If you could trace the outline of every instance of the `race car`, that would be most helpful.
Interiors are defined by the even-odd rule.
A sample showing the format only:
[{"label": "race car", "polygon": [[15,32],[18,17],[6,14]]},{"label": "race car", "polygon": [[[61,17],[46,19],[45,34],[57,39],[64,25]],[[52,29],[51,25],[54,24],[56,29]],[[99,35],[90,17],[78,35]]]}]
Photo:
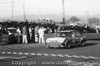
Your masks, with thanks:
[{"label": "race car", "polygon": [[60,31],[56,33],[54,37],[47,38],[46,42],[45,43],[46,47],[51,48],[57,47],[61,47],[70,48],[72,46],[81,45],[79,46],[84,46],[86,42],[87,41],[86,36],[82,36],[82,35],[79,31],[73,30],[67,30],[65,31]]},{"label": "race car", "polygon": [[6,29],[8,29],[8,30],[7,34],[2,33],[2,29],[1,31],[0,40],[0,45],[12,44],[17,43],[16,28],[12,27],[10,27]]}]

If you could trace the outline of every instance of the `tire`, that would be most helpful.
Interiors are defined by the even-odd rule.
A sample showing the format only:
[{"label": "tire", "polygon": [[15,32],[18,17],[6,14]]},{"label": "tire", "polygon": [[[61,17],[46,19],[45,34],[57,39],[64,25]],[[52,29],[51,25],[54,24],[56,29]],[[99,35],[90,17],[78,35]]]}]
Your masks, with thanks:
[{"label": "tire", "polygon": [[69,44],[67,44],[66,47],[68,49],[72,46]]},{"label": "tire", "polygon": [[66,43],[66,47],[67,49],[71,48],[71,42],[67,42],[69,43]]},{"label": "tire", "polygon": [[85,43],[83,42],[79,44],[81,45],[79,46],[84,47]]},{"label": "tire", "polygon": [[80,46],[83,47],[84,46],[86,41],[88,40],[86,39],[80,41]]}]

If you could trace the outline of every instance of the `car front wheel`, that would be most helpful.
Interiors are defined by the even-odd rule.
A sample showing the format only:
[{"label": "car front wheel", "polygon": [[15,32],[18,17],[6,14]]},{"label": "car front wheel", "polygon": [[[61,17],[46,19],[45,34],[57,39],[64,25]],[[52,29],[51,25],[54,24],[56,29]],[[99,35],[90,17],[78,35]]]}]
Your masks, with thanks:
[{"label": "car front wheel", "polygon": [[69,49],[71,47],[71,43],[69,42],[66,44],[66,48]]}]

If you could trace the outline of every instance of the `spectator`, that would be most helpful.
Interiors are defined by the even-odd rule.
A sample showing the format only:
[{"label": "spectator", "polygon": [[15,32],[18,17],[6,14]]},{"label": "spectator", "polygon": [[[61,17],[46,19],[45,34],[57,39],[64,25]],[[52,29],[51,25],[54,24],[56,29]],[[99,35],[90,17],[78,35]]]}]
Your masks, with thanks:
[{"label": "spectator", "polygon": [[19,44],[21,41],[20,42],[21,38],[21,31],[19,27],[18,26],[16,31],[17,33],[17,38]]},{"label": "spectator", "polygon": [[96,29],[96,33],[99,33],[99,31],[97,27]]},{"label": "spectator", "polygon": [[32,31],[32,40],[35,44],[35,28],[33,26]]},{"label": "spectator", "polygon": [[32,27],[30,25],[29,29],[30,41],[32,38]]},{"label": "spectator", "polygon": [[39,36],[39,43],[44,43],[44,32],[46,29],[42,27],[38,30]]},{"label": "spectator", "polygon": [[5,27],[3,27],[2,30],[2,34],[8,34],[7,28]]},{"label": "spectator", "polygon": [[22,42],[26,44],[28,43],[27,36],[27,29],[25,23],[22,28],[23,39]]},{"label": "spectator", "polygon": [[39,36],[38,31],[40,27],[38,26],[36,26],[35,29],[35,42],[39,42]]}]

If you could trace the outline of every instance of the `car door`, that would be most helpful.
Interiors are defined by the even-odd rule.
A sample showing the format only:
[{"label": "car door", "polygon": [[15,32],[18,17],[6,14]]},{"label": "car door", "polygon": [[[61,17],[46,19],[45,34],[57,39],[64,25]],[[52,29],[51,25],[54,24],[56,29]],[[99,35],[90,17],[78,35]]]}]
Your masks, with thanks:
[{"label": "car door", "polygon": [[81,35],[80,33],[76,31],[76,43],[80,43]]},{"label": "car door", "polygon": [[76,43],[76,38],[75,40],[76,36],[75,32],[72,32],[72,36],[71,34],[72,38],[71,40],[73,45],[74,44]]}]

